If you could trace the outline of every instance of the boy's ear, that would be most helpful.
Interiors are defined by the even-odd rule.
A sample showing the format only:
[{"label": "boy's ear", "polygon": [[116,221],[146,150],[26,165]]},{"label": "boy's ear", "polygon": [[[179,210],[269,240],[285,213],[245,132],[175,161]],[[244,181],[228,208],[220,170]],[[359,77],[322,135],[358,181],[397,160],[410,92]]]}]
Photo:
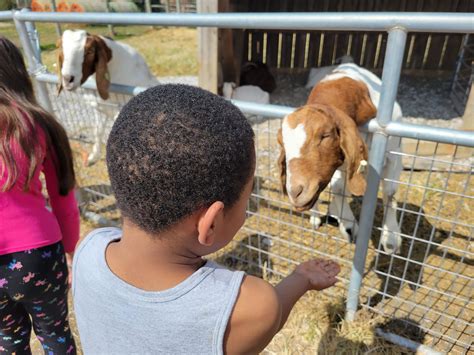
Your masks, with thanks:
[{"label": "boy's ear", "polygon": [[221,216],[223,212],[224,206],[223,202],[217,201],[213,203],[208,207],[204,210],[199,218],[197,226],[198,232],[198,240],[201,245],[206,246],[211,246],[215,241],[215,226]]}]

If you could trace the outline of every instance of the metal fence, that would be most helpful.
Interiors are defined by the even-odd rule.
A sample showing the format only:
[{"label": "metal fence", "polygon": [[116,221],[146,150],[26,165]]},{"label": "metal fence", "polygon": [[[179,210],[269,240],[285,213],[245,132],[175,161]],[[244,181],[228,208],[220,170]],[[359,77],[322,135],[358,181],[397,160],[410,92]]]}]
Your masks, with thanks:
[{"label": "metal fence", "polygon": [[[248,208],[248,218],[244,227],[229,247],[215,257],[233,268],[243,268],[251,272],[269,277],[286,275],[294,265],[313,256],[322,255],[339,261],[343,267],[340,285],[326,292],[347,297],[346,320],[353,320],[360,304],[364,311],[370,310],[388,317],[388,322],[378,330],[379,334],[412,347],[421,342],[442,352],[468,353],[472,346],[474,304],[472,300],[474,286],[473,249],[472,236],[474,228],[474,185],[472,178],[474,151],[474,137],[472,133],[390,121],[397,90],[407,33],[421,31],[459,33],[473,33],[473,14],[358,13],[290,14],[200,14],[194,15],[150,14],[137,16],[132,14],[65,14],[16,12],[13,16],[33,75],[36,79],[40,101],[56,113],[68,130],[76,156],[82,206],[85,214],[100,223],[118,222],[119,214],[115,207],[103,159],[88,168],[82,163],[92,144],[92,131],[99,123],[83,100],[83,94],[94,92],[94,82],[87,82],[76,92],[56,95],[56,76],[44,72],[27,35],[25,21],[220,27],[231,28],[389,31],[382,81],[382,93],[377,117],[365,127],[371,139],[368,175],[368,187],[363,199],[352,198],[351,206],[359,215],[359,231],[355,247],[340,235],[327,212],[327,204],[333,192],[328,191],[323,194],[320,209],[302,213],[295,212],[279,188],[276,134],[283,116],[294,110],[290,107],[235,102],[246,114],[253,114],[251,121],[256,134],[257,160],[255,186]],[[397,208],[403,243],[399,255],[389,255],[380,247],[380,236],[384,218],[379,186],[384,158],[392,154],[402,155],[405,168],[399,179],[390,182],[398,185]],[[410,139],[415,147],[413,154],[386,151],[387,138],[392,135]],[[143,89],[112,85],[110,90],[116,94],[111,100],[118,110],[131,97]],[[318,214],[324,224],[316,230],[308,220]],[[448,157],[438,154],[443,144],[449,144],[452,150]],[[427,153],[423,141],[435,142]],[[0,13],[0,19],[12,18],[11,14]],[[110,127],[113,122],[106,122],[105,127]]]}]

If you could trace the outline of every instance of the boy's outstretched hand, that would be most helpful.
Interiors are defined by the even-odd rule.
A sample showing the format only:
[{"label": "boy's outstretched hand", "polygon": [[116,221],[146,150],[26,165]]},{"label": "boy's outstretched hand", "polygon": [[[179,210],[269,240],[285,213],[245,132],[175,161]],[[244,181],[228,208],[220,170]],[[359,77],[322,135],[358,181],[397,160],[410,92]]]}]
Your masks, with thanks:
[{"label": "boy's outstretched hand", "polygon": [[329,287],[333,285],[337,282],[337,276],[341,270],[339,265],[335,262],[330,260],[322,259],[315,259],[308,261],[301,264],[296,267],[294,274],[306,278],[308,285],[308,290],[322,290]]}]

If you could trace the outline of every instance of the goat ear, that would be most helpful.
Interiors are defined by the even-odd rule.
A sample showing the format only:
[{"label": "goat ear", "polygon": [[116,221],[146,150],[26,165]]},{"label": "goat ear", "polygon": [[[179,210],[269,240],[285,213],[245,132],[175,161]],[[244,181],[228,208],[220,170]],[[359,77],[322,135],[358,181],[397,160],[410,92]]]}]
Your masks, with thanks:
[{"label": "goat ear", "polygon": [[61,92],[63,88],[62,81],[62,68],[64,55],[63,52],[62,44],[62,40],[63,39],[59,38],[56,43],[56,47],[58,48],[57,57],[57,64],[58,80],[59,80],[57,88],[57,94],[59,95]]},{"label": "goat ear", "polygon": [[96,44],[96,60],[95,65],[96,81],[97,89],[101,98],[105,100],[109,98],[109,93],[108,91],[110,83],[110,76],[108,70],[107,63],[112,57],[112,53],[109,47],[105,43],[103,39],[98,36],[93,36]]},{"label": "goat ear", "polygon": [[286,155],[283,143],[282,134],[282,129],[280,128],[277,135],[277,140],[280,146],[280,154],[278,160],[278,166],[280,173],[280,177],[282,192],[287,195],[286,184]]},{"label": "goat ear", "polygon": [[360,196],[364,194],[366,190],[365,170],[367,163],[368,156],[367,147],[365,143],[360,136],[357,126],[351,118],[341,111],[337,110],[336,115],[336,119],[340,133],[340,144],[345,156],[346,170],[348,181],[348,186],[350,191],[353,195]]}]

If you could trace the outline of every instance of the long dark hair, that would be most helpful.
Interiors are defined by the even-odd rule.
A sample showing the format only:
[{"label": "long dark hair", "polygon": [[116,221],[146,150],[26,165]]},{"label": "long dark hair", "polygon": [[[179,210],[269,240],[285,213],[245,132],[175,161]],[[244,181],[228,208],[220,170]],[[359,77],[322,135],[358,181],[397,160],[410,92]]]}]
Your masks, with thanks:
[{"label": "long dark hair", "polygon": [[32,84],[19,49],[11,41],[0,35],[0,86],[0,159],[8,173],[8,178],[4,185],[0,187],[1,192],[7,191],[14,186],[18,178],[18,168],[14,159],[10,145],[12,138],[18,143],[30,161],[27,178],[23,189],[28,190],[35,171],[40,163],[38,150],[39,146],[36,131],[36,124],[45,132],[47,148],[53,160],[59,183],[59,194],[66,195],[75,185],[75,178],[72,153],[65,130],[52,114],[41,108],[35,97]]}]

